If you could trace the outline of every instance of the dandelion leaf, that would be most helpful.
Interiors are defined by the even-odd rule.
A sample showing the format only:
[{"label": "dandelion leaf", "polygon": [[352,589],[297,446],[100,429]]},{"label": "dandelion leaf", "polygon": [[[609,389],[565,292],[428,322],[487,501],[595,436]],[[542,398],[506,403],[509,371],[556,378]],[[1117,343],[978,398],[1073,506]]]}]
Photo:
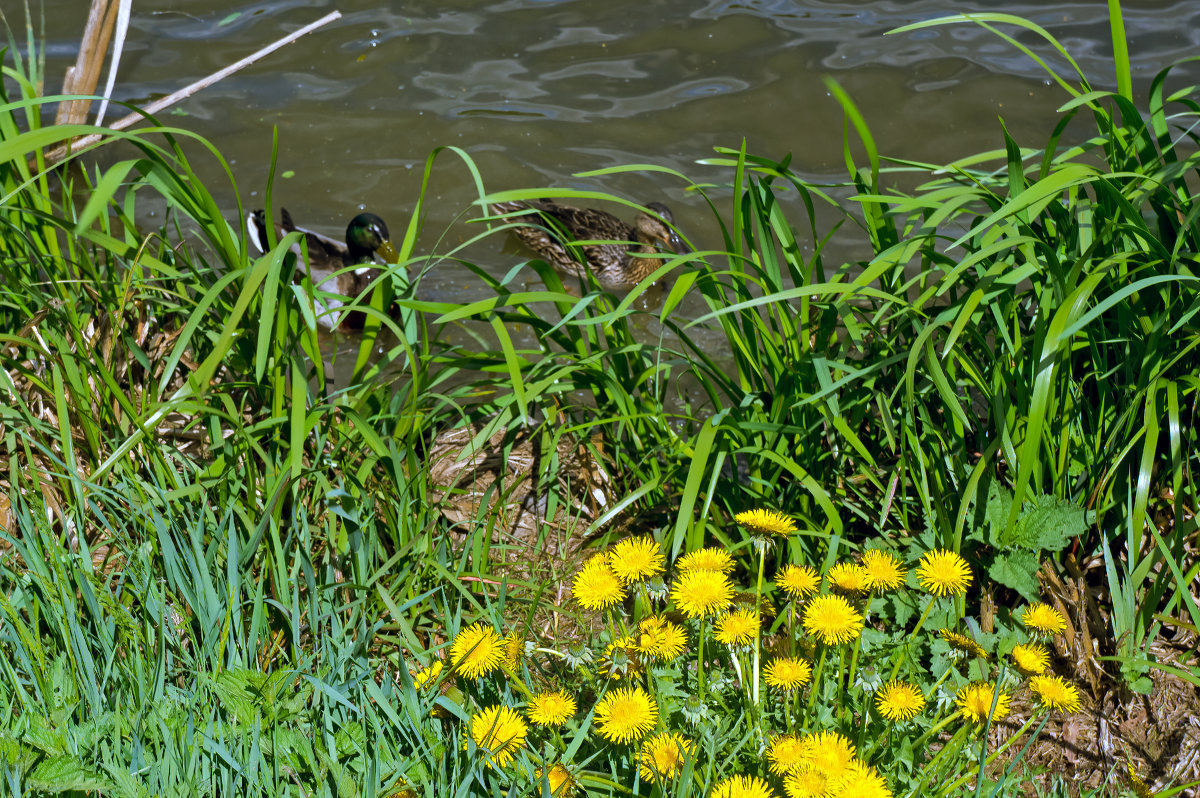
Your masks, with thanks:
[{"label": "dandelion leaf", "polygon": [[993,482],[989,485],[987,499],[982,521],[984,528],[972,536],[1002,550],[1017,547],[1036,552],[1044,551],[1057,552],[1086,530],[1086,515],[1083,509],[1072,503],[1049,495],[1040,495],[1025,503],[1011,532],[1006,530],[1014,495],[1007,489]]},{"label": "dandelion leaf", "polygon": [[247,723],[252,721],[257,713],[251,687],[258,673],[244,669],[230,669],[219,674],[212,682],[212,686],[228,716],[235,722]]},{"label": "dandelion leaf", "polygon": [[1039,568],[1039,559],[1037,553],[1020,549],[1015,549],[998,555],[988,570],[989,577],[994,581],[1016,590],[1028,601],[1038,601],[1037,572]]},{"label": "dandelion leaf", "polygon": [[36,793],[66,793],[76,791],[110,791],[110,786],[106,779],[88,769],[78,758],[68,755],[60,755],[47,758],[34,767],[25,781],[24,786],[28,791]]},{"label": "dandelion leaf", "polygon": [[906,776],[911,776],[913,772],[914,766],[915,756],[911,739],[907,737],[901,737],[899,746],[893,750],[891,763]]},{"label": "dandelion leaf", "polygon": [[890,615],[897,627],[904,627],[919,614],[919,608],[915,596],[911,591],[903,591],[884,595],[883,604],[890,611]]},{"label": "dandelion leaf", "polygon": [[998,547],[1005,545],[1004,534],[1013,498],[1012,493],[1002,486],[993,481],[989,484],[984,521],[988,544]]},{"label": "dandelion leaf", "polygon": [[151,793],[135,776],[116,763],[106,763],[102,765],[112,783],[112,794],[118,798],[151,798]]},{"label": "dandelion leaf", "polygon": [[1011,543],[1031,550],[1055,552],[1062,550],[1070,541],[1086,531],[1086,515],[1084,510],[1073,503],[1047,495],[1042,495],[1025,504],[1016,524]]},{"label": "dandelion leaf", "polygon": [[864,655],[873,653],[886,643],[890,643],[893,638],[892,634],[878,630],[868,626],[864,628],[860,636],[860,651]]},{"label": "dandelion leaf", "polygon": [[354,752],[366,746],[366,735],[361,724],[354,721],[343,724],[336,733],[334,737],[335,749],[339,755],[353,756]]},{"label": "dandelion leaf", "polygon": [[356,798],[359,794],[358,784],[359,776],[349,767],[321,749],[317,749],[317,753],[321,766],[322,772],[332,777],[332,781],[336,788],[336,795],[348,798]]}]

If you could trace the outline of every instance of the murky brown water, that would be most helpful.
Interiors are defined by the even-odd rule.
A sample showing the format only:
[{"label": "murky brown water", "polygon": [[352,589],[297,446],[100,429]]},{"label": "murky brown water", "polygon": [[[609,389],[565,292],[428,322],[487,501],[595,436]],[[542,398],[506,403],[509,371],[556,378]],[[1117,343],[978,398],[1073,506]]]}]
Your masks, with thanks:
[{"label": "murky brown water", "polygon": [[[841,175],[842,114],[821,81],[828,74],[843,84],[863,110],[884,153],[936,161],[1002,145],[997,118],[1026,146],[1041,146],[1065,97],[1034,64],[988,33],[970,24],[887,37],[890,28],[956,11],[1005,11],[1037,20],[1065,43],[1097,87],[1111,87],[1109,32],[1105,0],[1054,4],[1054,8],[995,0],[696,0],[450,0],[440,3],[383,4],[376,0],[266,0],[238,3],[195,0],[137,0],[116,96],[137,104],[168,93],[337,8],[345,17],[180,105],[171,120],[209,137],[231,162],[246,204],[260,205],[274,126],[279,129],[280,151],[276,198],[302,223],[336,234],[359,207],[375,210],[400,234],[416,200],[424,160],[436,145],[462,146],[477,161],[489,190],[543,185],[607,190],[641,201],[665,199],[699,248],[719,244],[703,204],[670,178],[643,174],[576,179],[574,172],[643,161],[678,169],[698,181],[727,181],[728,172],[696,164],[717,146],[737,146],[744,136],[752,153],[777,157],[793,153],[793,168],[817,178]],[[1196,52],[1200,30],[1200,2],[1126,1],[1126,21],[1139,79],[1145,83],[1160,67]],[[476,231],[454,221],[474,196],[468,173],[446,153],[434,177],[423,245],[459,242]],[[76,51],[86,0],[45,0],[50,77],[56,82]],[[469,274],[451,267],[425,280],[422,295],[463,300],[473,291]],[[520,256],[496,248],[471,254],[495,273],[503,274]],[[17,0],[2,0],[10,21],[22,19]],[[1045,46],[1039,50],[1061,69],[1066,66]]]}]

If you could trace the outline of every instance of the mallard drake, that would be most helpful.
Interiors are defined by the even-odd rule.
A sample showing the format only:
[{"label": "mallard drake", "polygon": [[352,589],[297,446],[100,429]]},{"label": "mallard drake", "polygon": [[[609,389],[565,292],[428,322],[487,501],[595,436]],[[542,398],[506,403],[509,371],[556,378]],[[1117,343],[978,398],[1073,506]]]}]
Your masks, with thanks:
[{"label": "mallard drake", "polygon": [[[286,209],[281,209],[281,223],[275,227],[277,240],[291,232],[298,231],[304,233],[308,254],[307,270],[299,242],[291,247],[297,258],[296,280],[309,274],[318,292],[349,298],[359,297],[382,274],[379,269],[364,264],[374,263],[377,255],[386,262],[395,262],[398,258],[385,223],[380,217],[370,213],[361,213],[354,217],[347,226],[344,243],[312,231],[297,227]],[[335,311],[347,302],[330,295],[316,299],[317,323],[331,330],[337,325],[340,316]],[[250,239],[260,251],[265,253],[269,249],[265,212],[257,209],[247,217],[247,229]],[[362,328],[365,318],[361,312],[352,312],[342,319],[343,326]]]},{"label": "mallard drake", "polygon": [[[663,263],[662,253],[670,252],[684,254],[691,251],[670,226],[673,220],[670,210],[661,203],[648,203],[645,208],[652,213],[640,212],[631,226],[607,211],[588,208],[578,208],[547,200],[504,201],[490,205],[490,212],[496,215],[531,216],[538,226],[531,224],[513,228],[517,236],[528,246],[558,270],[579,277],[590,271],[604,289],[628,289],[638,284]],[[613,243],[594,243],[572,246],[577,241],[607,241]],[[586,267],[576,253],[581,249],[586,260]],[[643,253],[661,257],[642,257]]]}]

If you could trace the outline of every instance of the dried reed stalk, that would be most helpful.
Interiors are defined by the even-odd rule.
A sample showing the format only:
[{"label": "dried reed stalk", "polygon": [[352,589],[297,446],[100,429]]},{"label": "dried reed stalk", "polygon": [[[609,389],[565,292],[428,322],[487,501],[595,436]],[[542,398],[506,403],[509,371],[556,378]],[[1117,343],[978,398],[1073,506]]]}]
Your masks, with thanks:
[{"label": "dried reed stalk", "polygon": [[[75,95],[94,95],[96,90],[117,17],[119,0],[92,0],[86,25],[75,65],[67,69],[62,94]],[[85,122],[93,100],[86,98],[61,102],[56,115],[55,124],[76,124]]]},{"label": "dried reed stalk", "polygon": [[[109,132],[123,130],[215,83],[253,63],[322,26],[339,19],[342,15],[337,10],[325,16],[230,65],[142,108],[118,120],[108,127]],[[100,142],[105,134],[99,133],[83,137],[51,150],[44,156],[47,166],[53,165],[66,158],[72,153]],[[106,0],[94,0],[101,3]]]}]

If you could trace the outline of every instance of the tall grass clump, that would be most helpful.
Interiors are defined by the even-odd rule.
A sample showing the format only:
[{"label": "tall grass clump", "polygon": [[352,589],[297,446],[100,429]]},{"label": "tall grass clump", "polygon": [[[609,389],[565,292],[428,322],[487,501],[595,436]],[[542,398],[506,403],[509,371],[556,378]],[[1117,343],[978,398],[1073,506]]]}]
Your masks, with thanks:
[{"label": "tall grass clump", "polygon": [[[1125,696],[1167,673],[1198,685],[1195,662],[1158,658],[1162,635],[1200,626],[1195,563],[1196,247],[1194,99],[1154,79],[1145,111],[1135,105],[1116,3],[1117,92],[1094,91],[1082,74],[1052,75],[1068,98],[1051,140],[1032,150],[998,130],[1004,147],[944,165],[883,158],[849,95],[830,83],[847,116],[846,183],[817,186],[780,161],[722,149],[728,183],[702,186],[664,168],[633,166],[680,182],[712,207],[718,245],[662,262],[669,289],[655,305],[648,282],[617,298],[585,280],[576,295],[546,263],[531,261],[547,287],[528,291],[466,259],[467,246],[493,242],[510,222],[484,217],[473,240],[448,254],[416,252],[422,207],[439,151],[429,157],[416,212],[377,291],[356,301],[369,320],[347,385],[327,375],[311,283],[297,282],[291,235],[256,259],[247,250],[234,174],[211,143],[153,121],[51,169],[44,151],[94,127],[42,127],[37,55],[7,62],[0,115],[0,637],[0,779],[14,796],[93,791],[107,794],[827,796],[1016,795],[1026,788],[1037,745],[1105,695]],[[492,294],[472,303],[428,302],[413,292],[421,273],[449,260],[469,269]],[[970,21],[1039,56],[1005,31],[1013,24],[1040,37],[1071,65],[1069,54],[1035,24],[996,14],[951,17],[901,29]],[[528,189],[488,193],[470,157],[452,149],[476,184],[479,206],[541,194],[623,202],[601,194]],[[1140,761],[1096,775],[1141,794]],[[838,264],[829,253],[843,240],[870,245],[870,257]],[[167,209],[157,229],[140,228],[149,204]],[[1087,118],[1096,132],[1067,141]]]},{"label": "tall grass clump", "polygon": [[[456,416],[454,387],[435,393],[427,363],[436,335],[418,336],[377,308],[364,307],[388,353],[358,367],[353,384],[342,389],[330,382],[313,318],[313,287],[292,284],[294,235],[260,258],[250,257],[242,231],[225,220],[244,217],[215,198],[239,195],[230,170],[214,146],[186,131],[150,123],[135,133],[114,134],[84,125],[42,126],[43,109],[62,98],[39,96],[41,63],[31,35],[22,60],[8,49],[0,107],[0,580],[0,646],[6,677],[0,691],[2,778],[9,795],[98,790],[110,794],[347,794],[351,786],[371,795],[400,782],[414,751],[397,724],[396,682],[378,678],[400,646],[417,645],[411,625],[435,609],[419,600],[464,568],[439,535],[419,453],[431,426]],[[107,135],[102,145],[52,169],[45,151],[92,132]],[[384,383],[392,363],[408,360],[408,380],[397,389]],[[206,186],[197,176],[194,159],[229,183]],[[146,208],[166,210],[157,229],[143,230]],[[400,250],[410,258],[415,224]]]}]

